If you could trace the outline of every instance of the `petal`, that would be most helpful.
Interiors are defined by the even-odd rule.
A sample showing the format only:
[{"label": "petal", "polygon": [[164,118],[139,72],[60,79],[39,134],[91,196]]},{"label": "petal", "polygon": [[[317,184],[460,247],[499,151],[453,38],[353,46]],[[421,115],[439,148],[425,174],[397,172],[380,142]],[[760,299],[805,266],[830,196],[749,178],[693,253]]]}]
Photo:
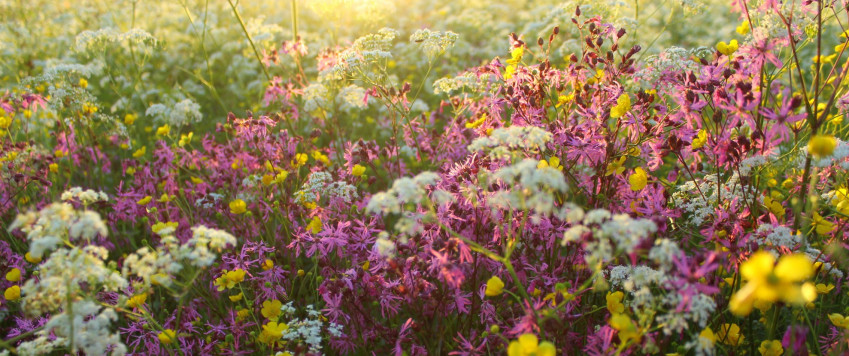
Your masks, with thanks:
[{"label": "petal", "polygon": [[740,272],[743,278],[747,280],[754,280],[765,279],[768,274],[772,271],[775,259],[769,252],[760,251],[755,253],[746,261],[740,266]]},{"label": "petal", "polygon": [[814,271],[812,262],[810,260],[805,254],[793,254],[784,256],[779,260],[778,264],[775,268],[775,275],[782,281],[787,281],[796,282],[803,281],[811,277]]}]

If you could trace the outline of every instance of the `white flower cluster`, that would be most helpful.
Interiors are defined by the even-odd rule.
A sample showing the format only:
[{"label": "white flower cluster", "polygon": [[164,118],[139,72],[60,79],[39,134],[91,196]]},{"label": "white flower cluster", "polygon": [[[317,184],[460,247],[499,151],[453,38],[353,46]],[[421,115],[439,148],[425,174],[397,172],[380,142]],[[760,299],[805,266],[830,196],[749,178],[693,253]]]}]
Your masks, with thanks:
[{"label": "white flower cluster", "polygon": [[691,322],[697,324],[700,328],[704,328],[712,314],[716,309],[715,301],[710,296],[700,293],[697,294],[687,301],[688,308],[679,308],[682,302],[681,295],[676,293],[668,293],[663,298],[662,304],[665,308],[666,312],[656,317],[656,321],[659,325],[663,325],[663,330],[664,334],[669,335],[680,333],[688,329]]},{"label": "white flower cluster", "polygon": [[419,222],[425,215],[414,211],[406,211],[404,207],[417,205],[427,202],[432,202],[439,206],[454,200],[454,196],[444,190],[436,189],[428,200],[426,187],[435,185],[441,178],[434,172],[424,172],[412,178],[406,177],[395,180],[392,187],[387,191],[374,194],[369,201],[366,208],[366,212],[381,214],[401,214],[394,227],[402,234],[402,239],[409,235],[414,235],[422,231],[422,227]]},{"label": "white flower cluster", "polygon": [[142,247],[134,253],[129,254],[125,259],[123,264],[122,273],[125,277],[134,276],[142,279],[142,283],[134,285],[134,289],[139,290],[144,290],[151,285],[154,284],[169,286],[171,281],[170,277],[182,270],[183,266],[175,260],[175,253],[177,255],[176,242],[173,236],[167,235],[162,238],[162,245],[155,250],[146,247]]},{"label": "white flower cluster", "polygon": [[340,110],[350,113],[367,107],[368,103],[365,99],[366,94],[365,89],[356,85],[352,84],[341,89],[336,97],[336,101],[339,105]]},{"label": "white flower cluster", "polygon": [[[589,242],[585,242],[583,247],[586,252],[585,259],[591,268],[599,268],[603,263],[611,260],[614,256],[614,252],[619,251],[630,254],[639,243],[658,230],[655,223],[647,219],[634,219],[626,214],[620,214],[612,215],[609,211],[602,209],[595,209],[583,215],[582,223],[576,223],[565,232],[562,244],[582,242],[582,236],[587,233],[592,233],[593,238]],[[580,208],[575,208],[568,214],[573,215],[582,215],[575,212],[580,212]],[[572,216],[573,220],[578,216]]]},{"label": "white flower cluster", "polygon": [[661,76],[667,73],[679,73],[691,71],[698,71],[699,67],[698,63],[690,59],[694,56],[699,57],[704,57],[713,51],[704,47],[700,47],[690,50],[676,46],[672,46],[662,50],[660,53],[646,57],[645,61],[635,75],[635,79],[645,85],[654,86],[658,84],[669,86],[671,82],[662,80]]},{"label": "white flower cluster", "polygon": [[95,191],[90,189],[84,190],[79,187],[73,187],[63,192],[61,196],[61,200],[65,201],[76,200],[85,205],[89,205],[98,202],[105,202],[109,200],[108,195],[101,191]]},{"label": "white flower cluster", "polygon": [[758,227],[755,237],[756,241],[761,245],[766,245],[776,247],[785,247],[793,250],[802,240],[802,236],[799,234],[793,234],[790,228],[783,226],[775,226],[765,223]]},{"label": "white flower cluster", "polygon": [[120,334],[110,332],[110,325],[119,318],[117,314],[112,308],[103,308],[91,300],[73,301],[70,308],[64,310],[59,314],[54,315],[47,323],[44,330],[48,330],[65,341],[74,340],[70,350],[75,354],[80,350],[89,355],[105,355],[111,346],[111,355],[123,355],[127,353],[127,348],[121,341]]},{"label": "white flower cluster", "polygon": [[440,178],[436,173],[430,172],[424,172],[412,178],[405,177],[395,180],[391,188],[387,191],[374,194],[371,198],[366,208],[367,212],[386,214],[393,213],[397,214],[401,212],[405,204],[418,204],[422,202],[427,194],[426,187],[436,184]]},{"label": "white flower cluster", "polygon": [[312,173],[307,181],[303,183],[300,190],[294,193],[294,201],[299,204],[313,203],[317,203],[319,199],[324,196],[343,199],[346,203],[350,203],[355,199],[359,197],[355,187],[343,181],[334,181],[331,175],[326,172],[320,171]]},{"label": "white flower cluster", "polygon": [[236,238],[228,232],[222,230],[209,228],[204,225],[192,227],[193,236],[186,243],[179,248],[179,257],[189,259],[194,267],[210,267],[216,258],[218,253],[237,244]]},{"label": "white flower cluster", "polygon": [[510,158],[513,152],[517,150],[529,152],[537,152],[545,149],[545,145],[552,139],[552,134],[544,129],[532,126],[512,126],[505,128],[500,128],[493,130],[489,136],[480,137],[474,140],[467,148],[470,152],[475,152],[489,150],[490,157],[499,158]]},{"label": "white flower cluster", "polygon": [[394,257],[396,250],[396,244],[388,238],[388,233],[382,231],[379,235],[374,244],[374,248],[379,256],[389,258]]},{"label": "white flower cluster", "polygon": [[753,168],[759,167],[767,164],[769,161],[774,159],[774,157],[766,157],[762,155],[758,154],[742,160],[739,165],[739,173],[744,176],[748,176]]},{"label": "white flower cluster", "polygon": [[80,239],[91,240],[97,236],[107,236],[108,231],[105,225],[96,212],[85,210],[81,212],[76,210],[69,203],[53,203],[36,212],[31,211],[17,216],[9,227],[8,231],[19,229],[26,234],[26,237],[30,244],[29,253],[36,258],[42,258],[45,252],[53,250],[67,242],[71,242]]},{"label": "white flower cluster", "polygon": [[318,109],[320,109],[326,106],[327,97],[329,92],[326,86],[320,83],[313,83],[303,89],[302,97],[304,101],[304,110],[308,112],[312,112]]},{"label": "white flower cluster", "polygon": [[672,199],[676,206],[691,214],[691,218],[680,220],[694,226],[699,226],[714,214],[718,201],[721,206],[733,200],[753,204],[758,196],[757,188],[741,183],[739,176],[735,171],[724,183],[718,183],[718,175],[714,174],[706,175],[700,182],[688,181],[678,186],[678,191],[672,194]]},{"label": "white flower cluster", "polygon": [[200,111],[200,105],[190,99],[185,99],[176,103],[170,108],[163,104],[153,104],[145,111],[145,115],[153,118],[160,122],[178,127],[184,126],[190,124],[199,122],[204,118]]},{"label": "white flower cluster", "polygon": [[132,29],[126,32],[122,33],[113,28],[103,28],[96,31],[86,30],[77,35],[75,41],[75,49],[80,52],[100,52],[105,50],[114,44],[131,44],[135,49],[146,53],[150,53],[152,49],[156,47],[158,41],[149,33],[140,29]]},{"label": "white flower cluster", "polygon": [[535,212],[534,219],[537,224],[542,216],[546,216],[560,212],[556,204],[556,193],[565,193],[568,188],[563,174],[560,170],[550,167],[538,167],[538,161],[533,159],[525,159],[518,163],[501,168],[494,173],[490,183],[502,182],[510,189],[496,191],[487,201],[488,205],[495,209],[504,209],[527,210]]},{"label": "white flower cluster", "polygon": [[632,293],[637,290],[654,285],[660,285],[667,280],[665,272],[653,269],[647,266],[642,265],[634,266],[629,266],[619,265],[613,267],[610,272],[610,276],[609,280],[613,288],[622,288],[627,291]]},{"label": "white flower cluster", "polygon": [[433,83],[433,88],[434,94],[441,94],[439,93],[451,94],[456,91],[467,89],[472,92],[479,92],[483,90],[486,84],[492,77],[490,74],[479,75],[472,72],[468,72],[454,77],[446,77],[438,79]]},{"label": "white flower cluster", "polygon": [[74,299],[84,293],[83,286],[89,291],[91,286],[100,286],[107,291],[115,291],[127,287],[127,282],[118,272],[108,269],[104,261],[108,255],[108,250],[102,247],[94,245],[82,247],[64,248],[54,251],[46,261],[40,265],[39,279],[29,279],[21,289],[24,296],[24,307],[29,311],[41,314],[53,312],[66,306],[69,298]]},{"label": "white flower cluster", "polygon": [[808,247],[805,252],[808,257],[813,261],[822,263],[822,267],[821,270],[826,272],[830,274],[838,280],[842,280],[844,274],[836,265],[829,262],[822,261],[824,254],[818,249]]},{"label": "white flower cluster", "polygon": [[394,39],[398,36],[399,32],[389,28],[383,28],[376,33],[367,35],[355,40],[351,48],[342,51],[339,55],[339,60],[332,70],[335,76],[346,76],[355,73],[357,68],[363,65],[371,63],[375,63],[382,60],[387,60],[392,58],[391,50],[393,46]]},{"label": "white flower cluster", "polygon": [[419,29],[410,36],[410,41],[417,43],[418,47],[424,52],[429,59],[431,59],[443,53],[448,49],[454,46],[455,43],[459,37],[459,35],[453,32],[449,31],[444,32],[434,31],[427,29]]},{"label": "white flower cluster", "polygon": [[321,354],[322,346],[322,335],[324,330],[333,337],[338,337],[342,335],[342,327],[335,323],[328,323],[325,328],[325,323],[320,312],[314,309],[313,305],[306,305],[306,318],[294,318],[295,309],[291,301],[281,307],[282,314],[286,317],[292,318],[285,322],[288,327],[282,334],[282,339],[287,341],[287,345],[297,345],[302,344],[308,347],[310,353],[315,354]]}]

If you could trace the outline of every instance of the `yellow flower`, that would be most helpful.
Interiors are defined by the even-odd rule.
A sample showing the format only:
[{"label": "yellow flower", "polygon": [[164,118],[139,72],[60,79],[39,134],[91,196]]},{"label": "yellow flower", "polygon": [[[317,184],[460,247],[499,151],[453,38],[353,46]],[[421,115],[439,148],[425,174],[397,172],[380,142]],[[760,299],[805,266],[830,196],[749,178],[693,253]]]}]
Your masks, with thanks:
[{"label": "yellow flower", "polygon": [[237,312],[237,317],[236,317],[238,321],[241,321],[245,319],[249,316],[250,316],[250,311],[247,309],[239,309]]},{"label": "yellow flower", "polygon": [[508,349],[508,356],[528,356],[532,355],[539,356],[556,356],[556,346],[550,342],[545,341],[540,343],[536,335],[528,333],[522,335],[516,340],[510,342]]},{"label": "yellow flower", "polygon": [[465,125],[465,127],[471,129],[476,128],[480,126],[485,122],[487,118],[487,114],[484,114],[479,118],[474,121],[468,122]]},{"label": "yellow flower", "polygon": [[608,292],[606,297],[607,307],[611,314],[615,314],[624,313],[625,307],[622,301],[624,297],[624,293],[620,291],[617,291],[612,293]]},{"label": "yellow flower", "polygon": [[730,42],[726,44],[725,42],[720,42],[716,45],[716,49],[721,53],[724,55],[729,56],[731,55],[738,50],[739,46],[737,40],[731,40]]},{"label": "yellow flower", "polygon": [[778,217],[781,217],[785,215],[785,210],[781,203],[775,200],[770,197],[764,197],[763,199],[765,207],[771,212]]},{"label": "yellow flower", "polygon": [[247,207],[246,203],[242,200],[241,199],[237,199],[232,201],[229,203],[230,212],[237,215],[245,213],[247,211],[246,207]]},{"label": "yellow flower", "polygon": [[21,273],[20,269],[16,268],[12,268],[5,276],[6,280],[12,282],[16,282],[20,281],[21,277]]},{"label": "yellow flower", "polygon": [[691,145],[692,149],[698,149],[702,147],[706,144],[707,140],[707,132],[703,129],[702,129],[698,131],[697,136],[693,138],[692,143]]},{"label": "yellow flower", "polygon": [[8,301],[15,301],[21,298],[21,290],[19,286],[15,285],[13,285],[5,290],[4,295],[5,299]]},{"label": "yellow flower", "polygon": [[625,314],[613,314],[608,322],[613,329],[617,330],[620,339],[622,343],[627,343],[631,340],[638,340],[640,337],[640,331],[630,318]]},{"label": "yellow flower", "polygon": [[605,177],[613,174],[621,174],[626,169],[623,165],[627,158],[627,156],[622,156],[608,164],[606,168]]},{"label": "yellow flower", "polygon": [[28,252],[25,255],[25,259],[29,262],[33,264],[35,264],[41,262],[42,258],[38,258],[34,257]]},{"label": "yellow flower", "polygon": [[146,153],[146,146],[142,146],[142,147],[135,151],[132,155],[133,158],[139,158],[145,155]]},{"label": "yellow flower", "polygon": [[180,139],[178,143],[178,146],[182,147],[190,143],[193,137],[193,132],[189,132],[188,134],[181,134]]},{"label": "yellow flower", "polygon": [[165,125],[158,128],[157,127],[156,134],[158,136],[167,136],[170,132],[170,127],[169,125]]},{"label": "yellow flower", "polygon": [[92,114],[98,111],[98,107],[93,104],[87,102],[83,104],[82,109],[85,115],[86,114]]},{"label": "yellow flower", "polygon": [[717,339],[722,343],[726,345],[733,346],[737,346],[741,344],[744,338],[741,332],[740,327],[736,324],[730,324],[726,323],[722,325],[717,333]]},{"label": "yellow flower", "polygon": [[744,20],[736,29],[736,32],[741,35],[746,35],[750,30],[750,24],[748,20]]},{"label": "yellow flower", "polygon": [[625,115],[629,111],[631,110],[631,101],[630,97],[626,94],[621,94],[617,99],[617,104],[611,108],[610,113],[611,118],[617,119]]},{"label": "yellow flower", "polygon": [[820,216],[818,213],[814,212],[812,218],[812,230],[816,231],[817,234],[821,235],[825,235],[831,232],[835,228],[834,224]]},{"label": "yellow flower", "polygon": [[126,305],[129,308],[137,308],[145,304],[147,298],[147,294],[146,293],[143,293],[135,295],[127,300]]},{"label": "yellow flower", "polygon": [[80,87],[85,88],[89,87],[88,86],[88,81],[84,78],[80,78],[78,83]]},{"label": "yellow flower", "polygon": [[818,283],[820,284],[816,284],[817,293],[820,294],[827,294],[835,288],[835,285],[830,283],[826,285],[827,284]]},{"label": "yellow flower", "polygon": [[779,356],[783,355],[784,351],[780,340],[764,340],[758,349],[761,355],[766,356]]},{"label": "yellow flower", "polygon": [[151,226],[151,230],[156,234],[160,234],[160,232],[166,233],[172,233],[179,226],[179,222],[172,222],[158,222]]},{"label": "yellow flower", "polygon": [[157,336],[158,340],[163,344],[170,344],[176,341],[176,332],[171,329],[165,329],[164,331],[159,333]]},{"label": "yellow flower", "polygon": [[739,270],[742,277],[747,283],[730,298],[729,308],[732,313],[739,316],[744,316],[750,314],[755,301],[775,302],[780,301],[792,304],[803,305],[816,299],[816,288],[811,282],[804,282],[814,274],[813,264],[805,254],[795,254],[782,256],[776,265],[774,256],[767,252],[760,251],[755,253],[741,265]]},{"label": "yellow flower", "polygon": [[710,327],[708,327],[699,333],[699,342],[704,346],[712,348],[716,341],[716,336]]},{"label": "yellow flower", "polygon": [[246,273],[243,269],[237,269],[230,271],[224,270],[221,276],[214,281],[214,285],[217,286],[217,291],[222,291],[225,289],[229,289],[233,288],[237,284],[243,281]]},{"label": "yellow flower", "polygon": [[135,122],[138,117],[138,115],[137,114],[129,113],[125,115],[124,119],[124,123],[127,125],[131,125]]},{"label": "yellow flower", "polygon": [[307,161],[308,157],[307,155],[302,153],[299,153],[295,155],[295,159],[292,163],[292,165],[296,167],[304,165]]},{"label": "yellow flower", "polygon": [[814,135],[809,141],[807,147],[809,153],[814,156],[818,158],[826,157],[831,155],[834,151],[837,145],[837,140],[833,136],[829,135]]},{"label": "yellow flower", "polygon": [[261,314],[266,318],[270,320],[277,320],[282,312],[281,308],[282,306],[282,302],[276,299],[272,300],[268,300],[264,301],[262,305]]},{"label": "yellow flower", "polygon": [[259,337],[259,341],[266,344],[271,345],[273,344],[281,338],[284,332],[288,329],[288,325],[284,323],[278,324],[275,320],[262,326],[262,331]]},{"label": "yellow flower", "polygon": [[282,183],[288,176],[289,172],[284,170],[282,170],[276,175],[274,180],[273,183],[278,184],[278,183]]},{"label": "yellow flower", "polygon": [[639,191],[645,188],[647,184],[648,175],[642,168],[638,167],[634,169],[634,173],[629,176],[630,189],[633,191]]},{"label": "yellow flower", "polygon": [[262,269],[266,271],[271,269],[274,265],[273,261],[269,259],[265,259],[261,267]]},{"label": "yellow flower", "polygon": [[315,234],[319,233],[322,229],[322,222],[320,218],[321,217],[316,216],[309,222],[307,226],[307,230],[313,232],[311,233]]},{"label": "yellow flower", "polygon": [[356,177],[360,177],[365,173],[366,169],[367,168],[359,164],[356,164],[352,167],[351,174]]},{"label": "yellow flower", "polygon": [[835,326],[839,328],[845,329],[849,329],[849,318],[846,317],[842,315],[835,313],[831,314],[829,314],[828,317],[833,324]]},{"label": "yellow flower", "polygon": [[560,170],[562,171],[563,169],[562,165],[560,163],[560,159],[557,157],[551,156],[548,161],[544,160],[540,160],[537,166],[537,168],[541,168],[540,169],[548,167]]},{"label": "yellow flower", "polygon": [[319,151],[318,152],[317,150],[312,152],[312,156],[315,160],[319,161],[325,165],[328,166],[330,165],[330,161],[327,155],[325,155]]},{"label": "yellow flower", "polygon": [[235,295],[228,296],[228,297],[231,301],[232,302],[236,302],[240,301],[243,297],[243,293],[240,292],[239,294]]},{"label": "yellow flower", "polygon": [[562,95],[558,96],[558,100],[555,106],[559,108],[561,106],[574,100],[575,95],[573,92],[572,94],[566,95]]},{"label": "yellow flower", "polygon": [[493,276],[488,280],[486,284],[485,295],[492,297],[497,296],[503,293],[503,289],[505,285],[503,281],[497,276]]},{"label": "yellow flower", "polygon": [[145,197],[137,201],[137,204],[143,206],[148,204],[152,201],[152,197],[150,196],[145,196]]}]

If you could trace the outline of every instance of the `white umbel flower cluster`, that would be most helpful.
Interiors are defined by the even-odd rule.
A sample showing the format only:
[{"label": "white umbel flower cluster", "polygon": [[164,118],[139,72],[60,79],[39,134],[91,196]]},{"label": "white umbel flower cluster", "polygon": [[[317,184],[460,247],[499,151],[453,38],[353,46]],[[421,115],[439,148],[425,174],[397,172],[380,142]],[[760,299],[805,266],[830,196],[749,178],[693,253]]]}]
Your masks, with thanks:
[{"label": "white umbel flower cluster", "polygon": [[[101,355],[110,350],[112,355],[123,355],[127,351],[118,334],[110,331],[111,323],[118,319],[115,310],[104,308],[95,302],[95,294],[104,291],[116,292],[127,287],[128,281],[119,273],[109,268],[105,262],[109,253],[106,248],[95,245],[77,247],[72,243],[81,239],[90,240],[98,235],[106,236],[107,230],[98,213],[89,210],[77,211],[68,203],[53,203],[37,213],[31,212],[19,215],[10,227],[10,231],[17,229],[25,232],[30,243],[29,255],[39,258],[49,252],[49,256],[39,267],[38,278],[28,279],[21,288],[23,296],[22,306],[28,314],[38,316],[45,314],[52,315],[44,328],[37,332],[34,340],[24,343],[19,350],[23,353],[27,351],[49,351],[58,347],[70,349],[72,353],[82,352],[86,354]],[[48,334],[58,336],[54,341],[46,340]]]},{"label": "white umbel flower cluster", "polygon": [[459,35],[453,32],[449,31],[444,32],[434,31],[427,29],[419,29],[410,36],[410,41],[416,43],[429,59],[431,59],[445,52],[447,49],[452,48],[459,37]]},{"label": "white umbel flower cluster", "polygon": [[[657,226],[653,221],[646,219],[634,219],[626,214],[612,214],[608,211],[603,209],[595,209],[584,214],[582,223],[577,222],[564,233],[563,245],[570,243],[583,243],[583,247],[586,252],[585,259],[590,268],[598,268],[613,258],[615,252],[631,253],[639,243],[657,231]],[[592,239],[585,241],[582,237],[588,233],[592,233]],[[570,213],[574,215],[580,214]]]},{"label": "white umbel flower cluster", "polygon": [[345,182],[339,181],[334,181],[332,176],[326,172],[319,171],[311,174],[307,181],[303,183],[301,189],[294,194],[294,201],[299,204],[313,203],[317,203],[321,196],[341,199],[347,203],[351,203],[355,199],[359,197],[355,187]]},{"label": "white umbel flower cluster", "polygon": [[216,253],[219,253],[228,248],[235,246],[237,242],[235,237],[226,231],[211,228],[201,225],[192,228],[193,235],[190,240],[179,248],[180,257],[189,259],[194,267],[210,267],[217,257]]},{"label": "white umbel flower cluster", "polygon": [[528,152],[538,152],[544,150],[546,144],[552,140],[552,134],[544,129],[532,126],[513,126],[505,128],[500,128],[493,130],[489,136],[481,137],[474,140],[467,148],[470,152],[489,151],[490,157],[499,158],[510,158],[513,152],[519,151]]},{"label": "white umbel flower cluster", "polygon": [[36,258],[41,258],[47,252],[55,249],[66,242],[72,242],[80,239],[91,240],[98,236],[107,236],[108,230],[98,214],[90,210],[77,211],[69,203],[53,203],[36,212],[30,212],[19,214],[9,227],[8,231],[19,229],[26,234],[26,237],[30,244],[29,253]]},{"label": "white umbel flower cluster", "polygon": [[534,220],[537,224],[541,217],[557,213],[560,209],[556,204],[556,193],[565,193],[568,188],[563,174],[560,170],[550,167],[539,167],[536,159],[526,159],[516,164],[499,169],[493,174],[491,183],[499,182],[505,184],[509,189],[496,191],[487,201],[489,206],[496,209],[510,209],[524,211],[534,211]]},{"label": "white umbel flower cluster", "polygon": [[311,305],[306,306],[306,318],[293,318],[295,310],[291,301],[280,308],[284,317],[292,318],[286,321],[288,328],[282,333],[282,339],[287,341],[287,345],[305,345],[311,354],[321,354],[322,346],[322,336],[325,330],[332,337],[338,337],[342,335],[342,326],[331,322],[326,325],[320,312]]},{"label": "white umbel flower cluster", "polygon": [[200,105],[190,99],[184,99],[169,107],[164,104],[153,104],[145,111],[145,115],[153,118],[159,122],[179,127],[199,122],[204,118],[200,111]]},{"label": "white umbel flower cluster", "polygon": [[109,200],[108,195],[101,191],[96,191],[89,189],[84,190],[80,187],[73,187],[63,192],[61,196],[61,200],[66,201],[70,201],[74,200],[78,201],[84,205],[90,205],[97,202],[105,202]]}]

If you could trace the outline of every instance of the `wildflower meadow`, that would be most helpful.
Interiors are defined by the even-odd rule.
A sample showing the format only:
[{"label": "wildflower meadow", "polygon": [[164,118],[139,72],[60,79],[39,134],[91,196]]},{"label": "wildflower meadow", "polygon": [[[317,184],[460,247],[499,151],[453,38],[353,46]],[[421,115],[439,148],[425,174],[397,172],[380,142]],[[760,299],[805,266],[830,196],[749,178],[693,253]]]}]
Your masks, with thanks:
[{"label": "wildflower meadow", "polygon": [[849,0],[113,0],[0,0],[0,355],[541,355],[849,355],[849,120]]}]

